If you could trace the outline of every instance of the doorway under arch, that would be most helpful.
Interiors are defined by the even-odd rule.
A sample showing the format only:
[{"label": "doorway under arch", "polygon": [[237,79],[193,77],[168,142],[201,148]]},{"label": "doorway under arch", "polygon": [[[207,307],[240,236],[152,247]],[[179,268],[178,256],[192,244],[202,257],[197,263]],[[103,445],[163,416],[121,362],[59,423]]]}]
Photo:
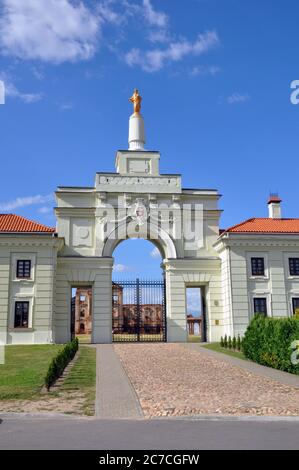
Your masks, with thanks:
[{"label": "doorway under arch", "polygon": [[119,243],[114,252],[114,264],[112,280],[112,342],[163,342],[167,340],[165,280],[161,254],[157,246],[148,240],[138,239],[129,239]]}]

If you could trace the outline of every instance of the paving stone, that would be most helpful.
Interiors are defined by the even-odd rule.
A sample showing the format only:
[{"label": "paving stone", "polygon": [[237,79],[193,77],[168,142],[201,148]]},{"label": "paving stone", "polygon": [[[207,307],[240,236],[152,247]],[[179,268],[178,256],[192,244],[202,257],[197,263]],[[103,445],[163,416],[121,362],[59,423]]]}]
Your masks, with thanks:
[{"label": "paving stone", "polygon": [[178,344],[118,344],[113,346],[118,355],[129,378],[135,389],[145,416],[149,418],[163,416],[178,416],[198,414],[264,415],[293,416],[299,415],[299,392],[297,388],[283,384],[269,378],[249,372],[222,360],[197,351],[190,350]]}]

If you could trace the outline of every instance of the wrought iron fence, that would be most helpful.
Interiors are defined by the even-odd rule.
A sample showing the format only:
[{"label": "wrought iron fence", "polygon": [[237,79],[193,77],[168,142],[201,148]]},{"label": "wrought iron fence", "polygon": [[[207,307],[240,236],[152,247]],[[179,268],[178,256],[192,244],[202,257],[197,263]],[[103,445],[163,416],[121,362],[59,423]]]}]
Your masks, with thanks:
[{"label": "wrought iron fence", "polygon": [[165,289],[165,280],[137,280],[124,280],[114,281],[112,285],[112,332],[113,342],[162,342],[166,341],[166,312]]}]

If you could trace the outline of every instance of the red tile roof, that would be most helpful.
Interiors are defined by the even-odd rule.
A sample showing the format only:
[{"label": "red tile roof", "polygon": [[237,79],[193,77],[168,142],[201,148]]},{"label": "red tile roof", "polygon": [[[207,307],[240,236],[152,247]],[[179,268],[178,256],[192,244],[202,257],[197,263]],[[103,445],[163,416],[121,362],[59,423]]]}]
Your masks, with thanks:
[{"label": "red tile roof", "polygon": [[299,234],[299,219],[283,219],[261,218],[253,218],[245,221],[229,228],[224,231],[225,234],[227,232],[232,233],[276,233],[295,234]]},{"label": "red tile roof", "polygon": [[0,233],[55,233],[55,228],[48,227],[25,218],[14,214],[0,214]]}]

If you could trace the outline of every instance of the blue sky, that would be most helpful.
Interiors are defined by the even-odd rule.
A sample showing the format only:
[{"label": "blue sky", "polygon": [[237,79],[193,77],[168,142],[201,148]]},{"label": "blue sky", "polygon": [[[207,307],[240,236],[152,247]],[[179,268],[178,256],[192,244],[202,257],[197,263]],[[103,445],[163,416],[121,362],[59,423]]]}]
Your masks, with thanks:
[{"label": "blue sky", "polygon": [[[127,148],[128,118],[132,110],[128,100],[134,87],[138,87],[143,97],[143,114],[145,119],[148,149],[161,150],[161,172],[183,173],[183,187],[217,188],[223,196],[219,206],[224,210],[220,227],[232,225],[252,216],[267,216],[266,199],[270,191],[278,191],[283,199],[283,217],[299,217],[296,171],[298,164],[299,107],[292,105],[290,99],[290,83],[299,78],[297,46],[299,39],[298,17],[299,5],[297,0],[82,0],[0,0],[0,77],[6,84],[6,105],[0,106],[2,174],[0,192],[0,211],[18,213],[50,225],[54,224],[51,195],[57,185],[93,185],[95,171],[114,171],[114,157],[116,149]],[[125,263],[122,255],[119,264]]]}]

